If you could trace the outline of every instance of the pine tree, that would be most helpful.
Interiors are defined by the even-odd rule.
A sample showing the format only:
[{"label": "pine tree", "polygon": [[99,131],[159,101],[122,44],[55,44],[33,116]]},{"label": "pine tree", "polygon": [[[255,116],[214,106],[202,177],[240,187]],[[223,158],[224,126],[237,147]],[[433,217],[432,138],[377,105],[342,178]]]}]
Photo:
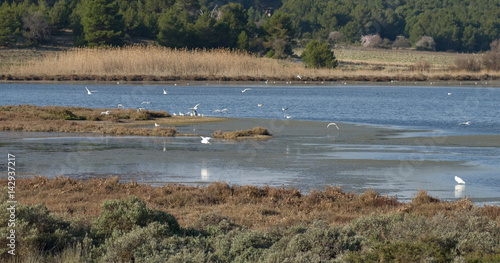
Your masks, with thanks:
[{"label": "pine tree", "polygon": [[121,45],[123,43],[124,27],[122,16],[119,12],[118,2],[111,0],[90,0],[82,21],[85,40],[89,46]]}]

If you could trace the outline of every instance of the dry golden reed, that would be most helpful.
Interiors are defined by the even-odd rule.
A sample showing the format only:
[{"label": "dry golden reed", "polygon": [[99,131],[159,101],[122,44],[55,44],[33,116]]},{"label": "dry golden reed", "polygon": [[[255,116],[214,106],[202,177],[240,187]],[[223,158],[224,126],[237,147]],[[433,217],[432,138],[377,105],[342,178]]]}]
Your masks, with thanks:
[{"label": "dry golden reed", "polygon": [[[242,51],[223,49],[214,49],[210,50],[202,49],[191,50],[183,49],[175,49],[153,46],[128,46],[111,48],[75,48],[56,53],[52,52],[25,62],[11,64],[0,67],[0,79],[9,80],[106,80],[149,81],[188,80],[245,81],[266,80],[299,81],[296,75],[302,75],[302,81],[374,81],[381,82],[393,80],[408,81],[449,80],[473,80],[496,79],[500,78],[500,72],[488,71],[472,72],[454,71],[440,65],[430,64],[432,70],[423,72],[410,69],[415,62],[405,61],[390,61],[365,58],[366,54],[362,57],[343,58],[338,56],[341,65],[362,63],[366,65],[357,70],[347,69],[342,66],[337,69],[315,69],[305,68],[302,63],[295,63],[285,60],[278,60],[261,57]],[[378,51],[370,51],[372,55]]]}]

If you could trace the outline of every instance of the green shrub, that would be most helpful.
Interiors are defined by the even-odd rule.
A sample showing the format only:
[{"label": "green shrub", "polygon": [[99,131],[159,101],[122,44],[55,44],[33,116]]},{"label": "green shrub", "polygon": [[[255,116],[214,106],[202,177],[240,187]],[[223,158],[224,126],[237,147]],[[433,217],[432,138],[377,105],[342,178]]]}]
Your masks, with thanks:
[{"label": "green shrub", "polygon": [[71,228],[70,224],[61,218],[50,213],[44,205],[40,204],[33,206],[29,206],[16,204],[15,209],[15,226],[9,227],[8,222],[10,214],[9,208],[10,204],[2,200],[2,205],[0,205],[0,234],[3,238],[0,239],[0,261],[12,256],[7,252],[11,249],[7,245],[10,240],[6,238],[11,234],[10,229],[15,230],[15,253],[17,258],[22,259],[26,257],[31,253],[40,251],[42,254],[59,252],[68,245],[74,243],[76,239]]},{"label": "green shrub", "polygon": [[307,44],[305,49],[301,56],[302,60],[307,67],[318,68],[334,68],[338,65],[335,57],[333,51],[331,51],[327,43],[323,43],[318,41],[312,41]]},{"label": "green shrub", "polygon": [[154,210],[147,208],[145,203],[135,196],[132,196],[127,199],[122,201],[118,200],[106,201],[101,205],[101,215],[95,220],[91,230],[93,235],[98,239],[103,240],[108,237],[110,237],[114,230],[118,230],[126,232],[130,231],[137,226],[143,227],[153,222],[158,222],[161,224],[167,225],[171,234],[175,234],[180,231],[180,227],[177,221],[172,215],[162,211]]}]

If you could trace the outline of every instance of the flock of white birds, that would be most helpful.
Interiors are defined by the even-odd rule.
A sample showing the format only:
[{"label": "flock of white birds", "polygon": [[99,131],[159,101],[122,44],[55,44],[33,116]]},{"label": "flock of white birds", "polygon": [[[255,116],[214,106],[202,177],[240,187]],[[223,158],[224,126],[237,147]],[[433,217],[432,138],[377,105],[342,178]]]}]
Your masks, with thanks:
[{"label": "flock of white birds", "polygon": [[[213,137],[205,136],[201,136],[201,144],[207,144],[211,145],[210,141]],[[188,109],[191,110],[190,116],[198,116],[197,110],[200,102],[193,107]],[[465,185],[465,181],[456,175],[454,178],[457,183],[461,185]],[[221,110],[214,110],[213,113],[229,113],[229,109],[225,108]],[[333,122],[328,123],[326,127],[335,126],[337,130],[340,130],[337,124]],[[92,91],[85,87],[88,95],[91,95],[98,91]],[[108,110],[100,113],[101,117],[103,115],[108,115],[112,112]],[[459,125],[470,125],[471,121],[468,121],[459,123]],[[253,89],[249,88],[246,88],[241,91],[243,93]],[[284,115],[285,119],[289,119],[293,117],[289,115]],[[140,104],[152,104],[148,101],[144,101]],[[167,95],[168,93],[164,88],[162,94]],[[118,104],[118,108],[124,108],[123,104]],[[185,114],[179,111],[179,116],[185,116]],[[161,126],[155,122],[154,124],[155,128]],[[144,108],[138,108],[138,112],[146,109]],[[289,108],[283,107],[282,110],[284,112]],[[263,104],[260,103],[256,106],[263,107]],[[298,75],[297,78],[302,79],[302,76]],[[451,96],[452,94],[450,91],[447,95]],[[177,114],[173,113],[174,117]]]}]

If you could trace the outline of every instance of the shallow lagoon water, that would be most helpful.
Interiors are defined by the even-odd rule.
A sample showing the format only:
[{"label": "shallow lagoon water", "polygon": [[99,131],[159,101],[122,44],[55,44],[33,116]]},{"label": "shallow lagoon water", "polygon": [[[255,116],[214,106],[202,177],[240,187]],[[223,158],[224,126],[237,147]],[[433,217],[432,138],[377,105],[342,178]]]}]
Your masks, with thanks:
[{"label": "shallow lagoon water", "polygon": [[[212,110],[226,108],[230,110],[228,117],[239,117],[224,122],[192,125],[177,127],[179,131],[207,135],[216,130],[233,130],[264,126],[270,129],[275,138],[267,141],[231,141],[217,140],[211,145],[202,145],[198,137],[152,138],[105,136],[92,134],[0,133],[0,147],[3,152],[15,152],[20,172],[24,176],[43,175],[47,176],[64,175],[76,178],[118,176],[124,181],[132,180],[157,185],[172,183],[203,184],[216,181],[225,181],[229,183],[280,186],[297,188],[303,191],[322,189],[327,185],[340,185],[344,191],[359,193],[371,188],[382,194],[396,195],[399,200],[411,200],[420,189],[428,190],[431,195],[447,200],[469,196],[479,204],[500,204],[500,155],[498,105],[500,93],[496,88],[459,87],[386,87],[380,86],[326,87],[209,86],[177,86],[169,85],[147,86],[88,86],[97,93],[87,96],[83,85],[1,84],[0,89],[3,95],[0,104],[62,105],[110,108],[119,103],[129,107],[145,106],[141,101],[150,101],[146,108],[171,112],[187,112],[189,108],[200,102],[199,113],[217,116]],[[456,174],[468,182],[465,187],[457,186],[453,178]],[[339,126],[340,130],[325,125],[334,120]],[[463,121],[471,120],[471,125],[458,125]],[[168,90],[168,96],[161,95],[162,88]],[[253,88],[242,94],[243,87]],[[284,114],[290,115],[293,119],[285,119]],[[289,107],[284,113],[281,107]]]}]

